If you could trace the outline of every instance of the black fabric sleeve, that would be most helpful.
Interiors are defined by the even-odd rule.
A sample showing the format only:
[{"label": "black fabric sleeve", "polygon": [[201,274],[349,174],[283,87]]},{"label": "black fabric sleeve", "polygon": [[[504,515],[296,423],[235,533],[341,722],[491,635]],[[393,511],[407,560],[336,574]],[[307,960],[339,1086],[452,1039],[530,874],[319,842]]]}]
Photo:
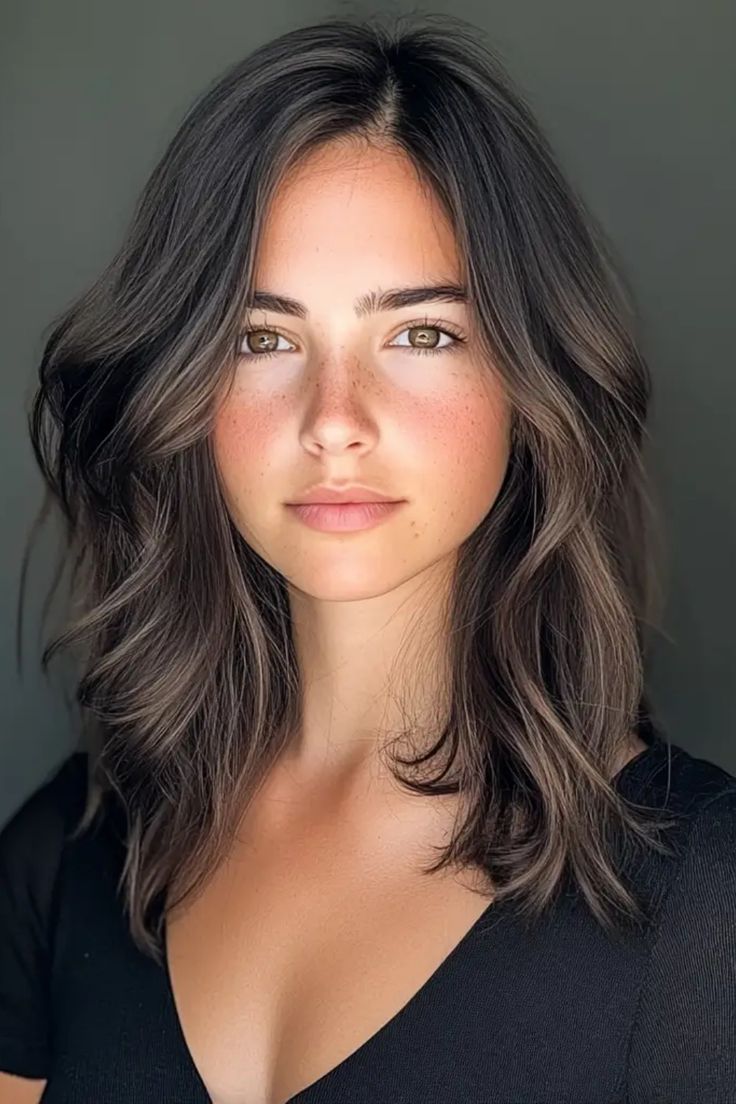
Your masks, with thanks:
[{"label": "black fabric sleeve", "polygon": [[736,1100],[736,786],[730,785],[699,808],[693,823],[687,852],[665,902],[658,934],[642,989],[630,1047],[626,1104],[733,1104]]},{"label": "black fabric sleeve", "polygon": [[27,798],[0,831],[0,1071],[32,1078],[47,1078],[50,1062],[49,1001],[54,897],[66,835],[75,825],[74,817],[81,814],[86,787],[86,753],[76,752],[55,769],[52,775]]}]

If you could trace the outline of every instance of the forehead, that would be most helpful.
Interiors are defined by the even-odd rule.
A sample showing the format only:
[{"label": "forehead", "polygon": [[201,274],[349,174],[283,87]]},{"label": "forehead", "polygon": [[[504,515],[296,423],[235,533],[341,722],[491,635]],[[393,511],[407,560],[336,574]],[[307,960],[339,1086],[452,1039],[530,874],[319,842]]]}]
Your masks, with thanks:
[{"label": "forehead", "polygon": [[461,263],[454,231],[438,198],[426,182],[421,179],[413,162],[400,151],[342,142],[330,144],[311,153],[289,172],[269,203],[256,252],[256,286],[294,294],[337,282],[351,296],[375,285],[419,281],[426,278],[460,279]]}]

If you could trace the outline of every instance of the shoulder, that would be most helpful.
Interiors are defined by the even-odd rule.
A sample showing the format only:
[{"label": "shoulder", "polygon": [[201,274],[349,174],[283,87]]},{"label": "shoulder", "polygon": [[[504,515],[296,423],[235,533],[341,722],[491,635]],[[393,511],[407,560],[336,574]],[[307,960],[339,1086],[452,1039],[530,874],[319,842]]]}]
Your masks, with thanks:
[{"label": "shoulder", "polygon": [[678,852],[672,876],[668,877],[643,976],[629,1051],[628,1088],[632,1099],[666,1099],[673,1104],[686,1104],[694,1100],[716,1104],[733,1100],[733,1087],[736,1083],[736,777],[710,761],[677,749],[668,766],[663,762],[652,781],[650,805],[681,813]]},{"label": "shoulder", "polygon": [[702,925],[711,926],[716,919],[728,920],[732,926],[736,917],[736,777],[708,760],[684,754],[675,773],[672,785],[676,800],[687,824],[685,844],[679,868],[670,888],[663,916],[664,921],[676,921],[684,931],[695,924],[702,932]]},{"label": "shoulder", "polygon": [[0,878],[4,894],[27,891],[32,894],[33,901],[38,907],[50,895],[62,853],[69,833],[75,828],[84,808],[87,792],[88,756],[86,752],[75,752],[54,768],[42,782],[26,797],[0,830]]},{"label": "shoulder", "polygon": [[712,924],[714,918],[719,916],[733,924],[736,919],[736,778],[715,789],[709,788],[690,809],[690,827],[686,847],[677,876],[671,887],[667,912],[676,914],[683,924],[689,920],[691,925]]},{"label": "shoulder", "polygon": [[86,802],[87,784],[87,753],[77,752],[65,759],[22,803],[0,830],[0,1070],[22,1076],[38,1078],[48,1076],[51,1024],[49,1002],[54,934],[54,919],[60,868],[68,835],[77,826]]},{"label": "shoulder", "polygon": [[[657,735],[643,754],[637,757],[621,772],[617,786],[624,797],[664,815],[676,817],[679,829],[673,835],[676,845],[685,851],[698,842],[699,832],[706,832],[711,821],[726,816],[731,807],[729,797],[736,789],[736,776],[710,759],[696,754],[669,740]],[[711,802],[718,803],[708,812]]]},{"label": "shoulder", "polygon": [[86,752],[78,751],[71,754],[49,772],[31,793],[20,804],[7,820],[0,830],[2,853],[6,855],[25,843],[49,841],[71,828],[83,809],[87,791],[88,757]]},{"label": "shoulder", "polygon": [[736,776],[707,758],[697,756],[674,744],[665,747],[654,763],[648,778],[643,779],[646,803],[666,815],[673,812],[679,822],[674,837],[678,858],[664,903],[663,917],[683,907],[691,910],[695,921],[699,908],[706,907],[706,899],[715,893],[723,898],[724,903],[735,905],[736,881]]}]

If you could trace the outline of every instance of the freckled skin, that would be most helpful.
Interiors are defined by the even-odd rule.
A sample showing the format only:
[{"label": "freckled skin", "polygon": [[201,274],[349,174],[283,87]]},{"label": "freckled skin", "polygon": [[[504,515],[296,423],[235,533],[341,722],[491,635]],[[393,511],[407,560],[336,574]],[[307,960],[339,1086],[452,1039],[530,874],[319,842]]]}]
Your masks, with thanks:
[{"label": "freckled skin", "polygon": [[[411,163],[398,152],[341,145],[324,146],[292,171],[271,204],[256,256],[255,287],[299,299],[310,311],[307,320],[257,309],[243,326],[282,332],[276,356],[262,357],[255,342],[240,347],[262,359],[239,360],[233,388],[217,414],[213,430],[213,446],[232,517],[247,541],[297,589],[315,599],[348,600],[383,594],[450,558],[492,507],[503,480],[509,456],[510,409],[498,376],[481,358],[471,330],[470,308],[460,303],[429,303],[356,319],[352,300],[370,289],[440,282],[464,283],[455,237],[436,198],[421,184]],[[306,528],[282,505],[311,484],[336,479],[362,482],[409,503],[375,528],[353,533],[327,534]],[[427,355],[411,352],[411,326],[423,326],[424,317],[447,323],[469,341],[456,351]],[[434,332],[438,344],[449,345],[453,339]]]}]

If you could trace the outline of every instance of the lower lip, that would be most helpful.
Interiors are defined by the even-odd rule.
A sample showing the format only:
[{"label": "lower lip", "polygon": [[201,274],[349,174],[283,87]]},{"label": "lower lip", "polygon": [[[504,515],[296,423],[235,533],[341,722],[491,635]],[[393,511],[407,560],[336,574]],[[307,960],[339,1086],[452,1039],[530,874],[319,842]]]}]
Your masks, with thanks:
[{"label": "lower lip", "polygon": [[309,527],[326,532],[342,532],[366,529],[375,525],[387,517],[403,504],[403,500],[394,502],[370,502],[337,504],[327,503],[299,504],[288,504],[288,508],[294,512]]}]

